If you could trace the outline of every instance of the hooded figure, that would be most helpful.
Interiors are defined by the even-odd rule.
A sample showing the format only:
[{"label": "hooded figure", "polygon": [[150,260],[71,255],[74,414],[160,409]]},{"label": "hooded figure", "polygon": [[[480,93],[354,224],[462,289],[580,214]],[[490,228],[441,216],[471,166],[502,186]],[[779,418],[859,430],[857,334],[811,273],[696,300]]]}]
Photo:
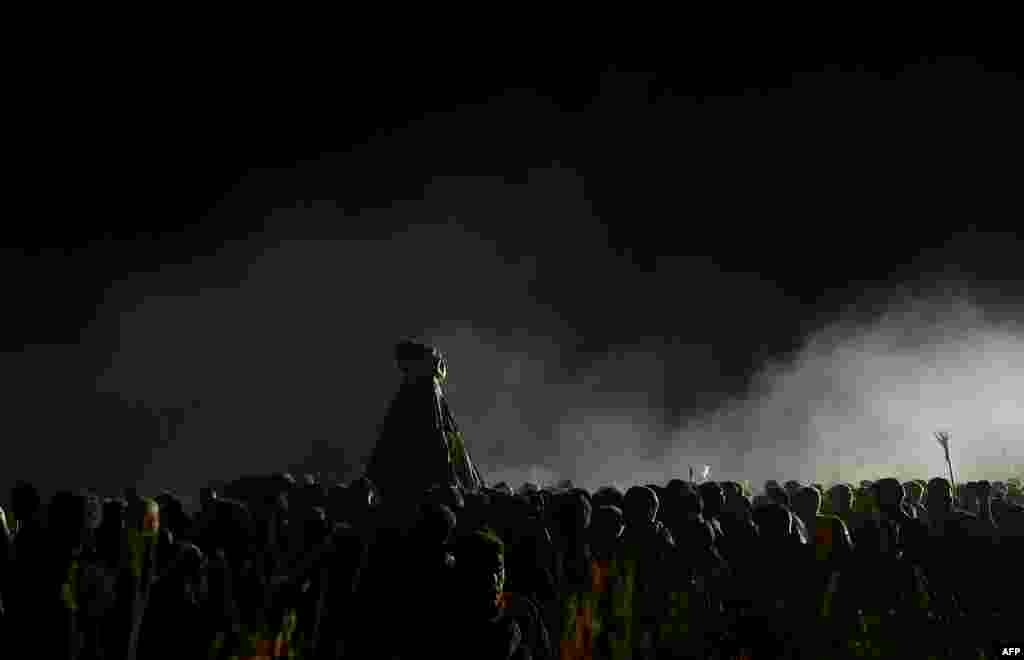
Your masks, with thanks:
[{"label": "hooded figure", "polygon": [[404,379],[390,406],[365,473],[379,488],[384,502],[416,502],[432,485],[455,486],[465,490],[475,491],[484,487],[484,481],[471,459],[442,389],[447,373],[447,364],[437,348],[411,341],[402,341],[396,346],[395,361]]}]

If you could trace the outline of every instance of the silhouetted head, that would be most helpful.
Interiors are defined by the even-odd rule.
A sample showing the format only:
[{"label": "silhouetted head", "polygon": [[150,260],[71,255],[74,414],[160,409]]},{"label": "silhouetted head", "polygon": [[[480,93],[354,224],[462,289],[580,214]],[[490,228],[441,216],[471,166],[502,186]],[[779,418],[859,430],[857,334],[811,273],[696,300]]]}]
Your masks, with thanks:
[{"label": "silhouetted head", "polygon": [[793,508],[800,517],[808,524],[818,516],[821,512],[822,497],[818,490],[812,487],[804,487],[797,491],[793,499]]},{"label": "silhouetted head", "polygon": [[583,494],[575,490],[559,496],[556,502],[556,509],[555,514],[560,532],[577,539],[590,525],[592,513],[592,506],[590,500]]},{"label": "silhouetted head", "polygon": [[158,503],[155,499],[149,498],[139,498],[133,503],[129,504],[133,527],[139,530],[145,535],[150,536],[154,536],[158,535],[161,527],[160,520],[160,508]]},{"label": "silhouetted head", "polygon": [[848,484],[840,483],[832,486],[828,492],[829,504],[830,511],[835,514],[843,516],[847,515],[852,512],[854,503],[854,493],[852,488]]},{"label": "silhouetted head", "polygon": [[187,529],[189,525],[188,515],[185,510],[184,504],[180,498],[173,494],[168,492],[157,498],[160,510],[161,526],[167,529],[176,536],[182,535]]},{"label": "silhouetted head", "polygon": [[657,495],[651,489],[641,486],[635,486],[628,489],[624,498],[623,514],[627,525],[643,526],[654,522],[658,514],[659,502]]},{"label": "silhouetted head", "polygon": [[610,544],[620,537],[624,529],[624,517],[621,509],[611,505],[603,505],[594,510],[590,529],[591,539],[600,544]]},{"label": "silhouetted head", "polygon": [[456,527],[456,517],[450,508],[442,504],[434,502],[421,505],[419,512],[419,516],[414,529],[417,539],[428,547],[441,547],[449,542]]},{"label": "silhouetted head", "polygon": [[788,509],[773,501],[769,501],[758,507],[753,512],[753,518],[758,528],[760,537],[768,540],[779,541],[789,538],[793,531],[793,524],[792,515]]},{"label": "silhouetted head", "polygon": [[109,498],[103,501],[103,521],[101,527],[109,529],[118,530],[124,529],[126,525],[127,504],[123,500],[116,498]]},{"label": "silhouetted head", "polygon": [[201,580],[206,564],[206,559],[203,552],[194,544],[185,542],[179,545],[177,573],[186,583],[193,585]]},{"label": "silhouetted head", "polygon": [[13,515],[16,521],[21,522],[38,521],[41,512],[42,502],[41,495],[34,485],[25,481],[18,481],[11,491],[11,503]]},{"label": "silhouetted head", "polygon": [[395,346],[395,360],[397,366],[407,381],[414,381],[432,379],[442,382],[446,379],[447,371],[447,364],[440,351],[433,347],[423,343],[411,340],[402,340]]},{"label": "silhouetted head", "polygon": [[702,502],[702,508],[704,515],[714,518],[718,517],[725,505],[725,496],[724,491],[718,483],[710,481],[701,484],[698,489]]},{"label": "silhouetted head", "polygon": [[595,493],[592,499],[592,504],[596,507],[605,506],[605,505],[617,507],[621,510],[623,503],[624,495],[620,490],[613,486],[605,486],[598,489]]},{"label": "silhouetted head", "polygon": [[322,506],[314,506],[307,509],[301,519],[296,525],[301,527],[301,539],[307,548],[315,546],[325,540],[331,532],[332,526],[328,519],[327,510]]},{"label": "silhouetted head", "polygon": [[877,501],[873,487],[859,487],[855,492],[853,511],[859,514],[868,514],[874,512],[877,508]]},{"label": "silhouetted head", "polygon": [[665,492],[661,485],[652,483],[650,483],[645,485],[645,487],[651,490],[658,498],[661,503],[664,499]]},{"label": "silhouetted head", "polygon": [[87,502],[84,496],[65,491],[54,494],[50,501],[48,513],[48,528],[52,539],[62,550],[69,550],[81,547],[84,542],[87,529]]},{"label": "silhouetted head", "polygon": [[211,553],[218,549],[223,550],[228,559],[233,562],[241,561],[247,556],[255,538],[255,529],[252,515],[247,505],[239,501],[226,498],[219,498],[214,505],[215,522],[212,527],[211,547],[203,549],[206,553]]},{"label": "silhouetted head", "polygon": [[504,588],[505,578],[505,553],[504,544],[494,531],[489,529],[482,529],[459,537],[455,545],[455,571],[462,598],[460,599],[470,612],[490,614]]},{"label": "silhouetted head", "polygon": [[892,513],[898,511],[902,505],[905,495],[903,486],[897,479],[891,478],[884,478],[877,481],[873,487],[873,493],[877,504],[880,510],[888,513]]},{"label": "silhouetted head", "polygon": [[935,477],[929,481],[925,496],[926,506],[930,517],[936,514],[947,513],[951,511],[953,507],[953,491],[949,483],[946,479],[939,477]]},{"label": "silhouetted head", "polygon": [[678,478],[672,478],[666,483],[665,487],[667,491],[678,491],[684,488],[688,487],[688,482],[682,479]]}]

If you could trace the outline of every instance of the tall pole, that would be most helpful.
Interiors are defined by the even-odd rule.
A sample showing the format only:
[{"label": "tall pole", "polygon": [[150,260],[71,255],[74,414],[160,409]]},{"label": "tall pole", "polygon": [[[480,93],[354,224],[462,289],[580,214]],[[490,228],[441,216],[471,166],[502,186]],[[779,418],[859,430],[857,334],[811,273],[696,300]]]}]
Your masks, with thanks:
[{"label": "tall pole", "polygon": [[949,451],[947,447],[946,452],[946,460],[950,476],[950,481],[954,494],[956,498],[957,494],[956,482],[949,454]]},{"label": "tall pole", "polygon": [[949,449],[950,439],[950,434],[947,432],[937,432],[934,436],[942,447],[943,447],[950,477],[950,484],[953,491],[954,502],[957,496],[957,491],[954,473],[951,462]]}]

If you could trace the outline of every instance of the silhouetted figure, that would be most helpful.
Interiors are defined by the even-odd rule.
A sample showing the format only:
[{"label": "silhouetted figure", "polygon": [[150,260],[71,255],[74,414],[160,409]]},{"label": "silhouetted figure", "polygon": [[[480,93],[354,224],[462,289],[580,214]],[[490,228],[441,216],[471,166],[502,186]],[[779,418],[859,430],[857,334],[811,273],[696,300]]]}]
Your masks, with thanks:
[{"label": "silhouetted figure", "polygon": [[798,610],[802,594],[802,584],[795,577],[801,575],[801,565],[804,558],[794,552],[793,531],[795,515],[786,507],[775,501],[754,509],[753,516],[759,531],[759,556],[764,566],[770,568],[749,576],[749,586],[752,591],[757,626],[743,630],[754,646],[754,657],[788,658],[796,657],[801,644],[798,639],[800,628],[804,622],[792,615]]},{"label": "silhouetted figure", "polygon": [[670,580],[669,565],[675,553],[675,544],[670,529],[657,520],[660,502],[654,491],[646,487],[634,486],[626,491],[623,510],[625,527],[622,535],[616,573],[612,589],[622,591],[631,605],[619,621],[615,619],[611,642],[616,646],[625,645],[637,660],[654,657],[658,650],[660,625],[679,584]]},{"label": "silhouetted figure", "polygon": [[592,623],[596,605],[591,597],[592,589],[591,557],[587,534],[592,514],[592,506],[587,493],[578,488],[556,496],[553,503],[552,532],[556,556],[556,583],[560,601],[561,615],[556,633],[561,651],[561,657],[565,660],[585,657],[589,654],[595,632]]},{"label": "silhouetted figure", "polygon": [[389,408],[365,472],[379,489],[385,504],[391,509],[399,507],[412,514],[422,494],[434,485],[453,485],[468,491],[480,490],[484,485],[483,479],[473,463],[442,389],[447,373],[446,362],[438,350],[427,345],[405,340],[396,346],[395,359],[403,380]]},{"label": "silhouetted figure", "polygon": [[[10,569],[7,576],[5,594],[5,605],[8,630],[16,632],[8,637],[17,651],[27,651],[22,657],[30,657],[35,639],[25,635],[23,631],[35,629],[39,624],[38,614],[48,604],[52,605],[55,595],[52,591],[54,571],[50,559],[51,553],[42,514],[42,498],[35,486],[20,480],[11,490],[11,505],[14,521],[12,532]],[[46,575],[43,585],[38,583]]]},{"label": "silhouetted figure", "polygon": [[530,657],[529,650],[523,643],[523,633],[515,619],[505,614],[501,598],[504,588],[505,576],[503,543],[492,531],[481,530],[457,539],[455,547],[455,578],[452,584],[452,615],[459,622],[456,634],[445,634],[433,644],[432,652],[425,652],[422,657],[442,657],[464,659],[523,660]]},{"label": "silhouetted figure", "polygon": [[[727,482],[722,485],[726,497],[721,520],[724,535],[719,548],[723,556],[729,564],[731,581],[723,595],[725,615],[735,624],[753,607],[749,592],[746,588],[747,577],[760,570],[761,564],[758,554],[758,531],[753,519],[753,508],[750,501],[744,496],[740,484],[733,482]],[[743,640],[733,639],[738,646]],[[733,637],[738,637],[734,629]]]},{"label": "silhouetted figure", "polygon": [[316,660],[334,660],[339,657],[369,657],[359,655],[357,629],[364,621],[365,605],[358,598],[360,585],[368,560],[368,547],[363,538],[352,526],[344,523],[335,523],[333,533],[335,551],[329,560],[329,584],[326,594]]},{"label": "silhouetted figure", "polygon": [[[529,498],[517,495],[501,502],[493,517],[493,522],[505,544],[506,552],[507,590],[532,599],[539,606],[548,605],[547,610],[554,609],[549,605],[557,600],[555,577],[556,554],[552,537]],[[545,619],[552,623],[557,620],[554,613],[545,611],[551,615]]]},{"label": "silhouetted figure", "polygon": [[831,487],[827,492],[824,507],[825,513],[839,517],[846,525],[851,534],[852,538],[856,541],[853,523],[855,519],[854,510],[854,502],[855,496],[854,491],[848,484],[840,483]]},{"label": "silhouetted figure", "polygon": [[844,523],[836,516],[821,514],[822,492],[813,487],[803,487],[794,494],[794,510],[809,531],[810,543],[805,552],[801,552],[803,565],[799,576],[801,587],[799,610],[793,613],[804,621],[804,633],[802,640],[804,648],[816,655],[835,655],[841,642],[841,622],[848,621],[852,609],[851,576],[846,574],[845,599],[837,599],[841,579],[851,566],[852,543]]}]

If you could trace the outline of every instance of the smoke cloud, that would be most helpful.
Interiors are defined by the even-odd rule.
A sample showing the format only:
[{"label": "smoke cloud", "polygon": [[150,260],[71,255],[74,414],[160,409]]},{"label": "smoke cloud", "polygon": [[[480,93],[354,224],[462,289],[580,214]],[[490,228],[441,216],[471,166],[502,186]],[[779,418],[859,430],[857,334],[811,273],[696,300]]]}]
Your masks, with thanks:
[{"label": "smoke cloud", "polygon": [[[244,473],[282,469],[312,456],[320,446],[339,447],[355,464],[367,455],[397,380],[390,361],[391,345],[400,336],[418,336],[437,344],[450,359],[449,395],[474,457],[490,482],[569,479],[586,486],[662,482],[710,464],[712,478],[850,480],[882,476],[921,477],[946,473],[933,431],[951,430],[957,479],[1004,477],[1020,465],[1024,427],[1024,334],[1011,313],[996,318],[964,296],[891,300],[883,313],[853,322],[841,320],[810,335],[790,358],[761,365],[745,392],[721,393],[718,356],[729,349],[731,319],[708,306],[687,310],[692,336],[721,335],[723,346],[673,338],[674,328],[651,328],[651,317],[637,313],[639,338],[592,350],[581,348],[590,334],[603,336],[601,322],[641,306],[633,299],[653,278],[633,275],[607,250],[575,251],[566,276],[564,245],[545,244],[537,222],[519,225],[529,240],[514,244],[473,230],[474,217],[495,213],[552,214],[574,229],[573,244],[599,243],[602,237],[574,175],[556,170],[517,187],[490,180],[460,180],[461,208],[453,208],[452,183],[429,186],[423,202],[370,213],[372,221],[401,230],[355,240],[274,240],[246,265],[238,285],[180,297],[146,297],[120,317],[120,348],[98,380],[99,388],[153,408],[187,407],[173,443],[155,447],[140,480],[148,487],[198,488],[201,483]],[[368,217],[349,218],[331,205],[311,205],[271,213],[267,226],[314,227],[326,222],[365,223]],[[764,296],[765,284],[723,273],[715,282],[724,296]],[[702,410],[678,420],[676,399],[703,401]],[[699,283],[673,279],[656,285],[684,296]]]},{"label": "smoke cloud", "polygon": [[[521,457],[529,451],[519,446],[509,461],[491,451],[477,452],[490,477],[517,483],[531,477],[531,468],[545,479],[568,478],[592,488],[607,484],[661,483],[688,474],[690,466],[712,465],[712,478],[748,479],[756,484],[770,478],[828,482],[894,476],[905,479],[947,474],[943,454],[932,434],[941,429],[953,434],[952,458],[957,479],[1004,479],[1021,471],[1024,459],[1024,335],[1018,322],[992,317],[966,299],[941,298],[893,302],[887,312],[870,322],[835,324],[810,336],[794,360],[765,366],[746,394],[723,402],[716,410],[688,419],[678,429],[662,425],[660,412],[643,401],[658,388],[666,363],[655,354],[623,353],[595,364],[582,380],[550,388],[538,378],[517,401],[532,401],[535,410],[549,410],[550,434],[540,443],[526,443],[538,449],[524,466]],[[469,417],[470,438],[510,437],[497,418]],[[616,384],[604,393],[594,387],[596,381]],[[464,345],[452,335],[452,347]]]}]

